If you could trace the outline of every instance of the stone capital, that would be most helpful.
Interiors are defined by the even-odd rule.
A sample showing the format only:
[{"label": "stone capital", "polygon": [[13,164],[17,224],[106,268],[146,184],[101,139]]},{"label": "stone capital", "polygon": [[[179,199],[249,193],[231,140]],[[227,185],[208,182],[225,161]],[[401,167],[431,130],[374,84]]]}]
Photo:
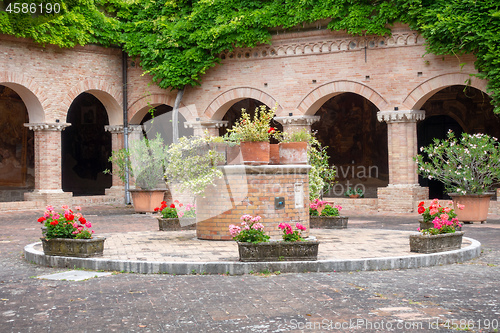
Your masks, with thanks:
[{"label": "stone capital", "polygon": [[120,134],[124,132],[124,128],[123,125],[106,125],[105,127],[105,131],[107,131],[113,134]]},{"label": "stone capital", "polygon": [[426,119],[425,118],[425,111],[421,110],[397,110],[392,111],[378,111],[377,116],[378,121],[382,122],[391,123],[399,123],[414,122]]},{"label": "stone capital", "polygon": [[141,125],[128,125],[128,133],[135,132],[142,132],[143,128],[143,126]]},{"label": "stone capital", "polygon": [[184,122],[184,127],[187,128],[200,129],[217,128],[227,127],[228,123],[228,121],[207,120],[200,120],[202,121],[198,121]]},{"label": "stone capital", "polygon": [[58,131],[62,132],[65,128],[71,126],[71,123],[25,123],[24,126],[29,128],[30,130],[37,131]]},{"label": "stone capital", "polygon": [[274,117],[274,120],[278,121],[281,125],[287,125],[309,126],[316,122],[320,120],[320,116],[310,116],[304,115],[302,116],[290,116],[278,117]]}]

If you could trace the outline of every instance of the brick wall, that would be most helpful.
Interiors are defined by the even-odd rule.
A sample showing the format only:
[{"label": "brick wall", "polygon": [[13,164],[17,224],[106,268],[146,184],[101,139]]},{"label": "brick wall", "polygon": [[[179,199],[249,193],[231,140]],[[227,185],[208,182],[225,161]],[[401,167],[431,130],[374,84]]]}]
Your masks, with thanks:
[{"label": "brick wall", "polygon": [[[262,217],[261,223],[265,226],[266,233],[272,237],[279,239],[282,233],[278,226],[282,222],[293,224],[300,222],[308,229],[302,235],[307,237],[309,233],[309,209],[308,166],[258,166],[254,167],[244,166],[226,166],[222,168],[225,176],[216,181],[215,186],[207,188],[205,197],[197,197],[197,237],[203,239],[231,240],[228,228],[230,224],[241,225],[240,217],[245,214],[254,216],[258,215]],[[299,208],[295,208],[295,184],[301,184],[303,188],[303,203]],[[285,209],[275,209],[275,197],[285,197]]]}]

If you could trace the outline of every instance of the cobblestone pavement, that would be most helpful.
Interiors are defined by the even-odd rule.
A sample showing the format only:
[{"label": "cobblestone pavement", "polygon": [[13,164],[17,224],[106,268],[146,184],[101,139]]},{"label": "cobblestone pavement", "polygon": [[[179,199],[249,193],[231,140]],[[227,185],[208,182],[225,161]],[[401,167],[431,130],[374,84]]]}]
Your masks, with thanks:
[{"label": "cobblestone pavement", "polygon": [[[482,332],[498,332],[500,328],[500,237],[500,216],[490,216],[486,224],[464,225],[465,235],[482,242],[484,252],[480,258],[460,264],[405,270],[338,273],[312,273],[290,274],[262,273],[240,276],[210,275],[191,275],[185,276],[126,274],[117,272],[113,275],[76,282],[68,281],[40,280],[35,277],[65,270],[37,266],[25,261],[22,256],[23,247],[38,240],[40,233],[36,219],[41,212],[29,211],[0,213],[0,332],[268,332],[454,332],[461,331]],[[94,224],[97,233],[156,231],[158,223],[148,215],[134,214],[129,207],[115,206],[84,207],[84,213]],[[362,216],[347,212],[352,228],[392,230],[415,230],[417,215],[388,215],[373,213]]]}]

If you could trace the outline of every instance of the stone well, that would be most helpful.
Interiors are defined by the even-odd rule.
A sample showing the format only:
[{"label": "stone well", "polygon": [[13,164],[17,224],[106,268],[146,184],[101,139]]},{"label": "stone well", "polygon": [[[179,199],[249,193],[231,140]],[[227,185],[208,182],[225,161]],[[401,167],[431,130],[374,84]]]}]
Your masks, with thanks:
[{"label": "stone well", "polygon": [[240,217],[245,214],[258,215],[262,217],[261,223],[265,226],[266,233],[275,239],[280,239],[282,232],[277,226],[282,222],[290,223],[294,227],[298,221],[308,229],[301,234],[305,237],[309,236],[309,181],[308,177],[309,165],[270,165],[258,166],[236,165],[227,165],[219,167],[223,172],[224,176],[216,180],[214,184],[206,189],[204,198],[200,195],[197,199],[197,237],[201,239],[218,240],[232,240],[228,230],[230,224],[241,225]]}]

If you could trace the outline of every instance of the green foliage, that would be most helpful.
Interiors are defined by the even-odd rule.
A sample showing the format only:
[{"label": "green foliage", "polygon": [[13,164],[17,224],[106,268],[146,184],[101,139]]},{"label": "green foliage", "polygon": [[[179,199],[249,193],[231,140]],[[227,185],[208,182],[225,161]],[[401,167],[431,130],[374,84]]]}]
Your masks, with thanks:
[{"label": "green foliage", "polygon": [[447,191],[460,194],[481,194],[490,190],[492,186],[498,184],[500,180],[500,146],[497,139],[484,134],[477,134],[471,135],[464,132],[458,141],[453,132],[449,131],[446,139],[442,140],[434,139],[433,144],[421,148],[422,154],[416,156],[415,159],[418,165],[418,173],[430,179],[436,179],[444,183]]},{"label": "green foliage", "polygon": [[396,2],[402,12],[407,12],[406,22],[411,23],[412,27],[420,32],[426,40],[428,52],[440,55],[454,55],[458,57],[463,54],[472,53],[476,56],[475,67],[479,72],[478,77],[489,80],[488,87],[495,106],[494,113],[500,113],[500,45],[497,40],[500,35],[500,8],[498,0],[439,0],[435,1],[415,0],[400,0]]},{"label": "green foliage", "polygon": [[285,132],[279,133],[273,136],[280,142],[284,142],[286,143],[295,142],[311,142],[313,139],[313,135],[309,130],[303,129],[302,130],[290,133],[289,132]]},{"label": "green foliage", "polygon": [[[42,45],[51,44],[63,47],[71,47],[93,43],[108,46],[119,43],[120,37],[121,24],[116,18],[109,16],[106,10],[107,0],[56,0],[26,0],[22,2],[32,6],[31,11],[17,13],[0,11],[0,33],[8,34],[23,38],[30,38]],[[59,13],[49,12],[57,4],[61,5]],[[4,1],[3,7],[4,11],[10,2],[13,5],[14,1]]]},{"label": "green foliage", "polygon": [[[31,38],[42,45],[51,44],[67,47],[96,43],[106,46],[119,43],[130,56],[140,57],[142,69],[153,76],[153,81],[163,88],[180,89],[187,85],[195,86],[200,84],[201,78],[209,69],[217,65],[220,52],[231,52],[237,47],[252,47],[270,42],[272,33],[279,29],[292,30],[314,22],[321,22],[329,29],[357,35],[379,35],[390,34],[390,25],[395,22],[409,23],[425,37],[429,53],[448,54],[459,56],[465,53],[474,53],[478,59],[474,62],[480,77],[488,80],[488,90],[491,94],[496,113],[500,113],[500,45],[497,40],[500,33],[500,8],[497,0],[357,0],[242,0],[57,0],[62,6],[61,12],[55,15],[51,14],[35,15],[0,12],[0,32],[20,37]],[[55,3],[55,0],[25,0],[26,3]]]},{"label": "green foliage", "polygon": [[256,108],[253,117],[243,108],[241,116],[231,129],[228,129],[228,133],[233,133],[242,142],[262,142],[269,141],[270,137],[277,133],[275,129],[270,126],[271,121],[274,116],[276,111],[276,107],[272,109],[268,109],[266,105],[262,105]]},{"label": "green foliage", "polygon": [[312,134],[309,142],[308,157],[309,163],[311,166],[309,173],[309,196],[311,201],[317,199],[321,196],[324,189],[335,182],[336,170],[334,167],[330,167],[329,162],[329,157],[327,151],[328,146],[322,146],[320,142]]},{"label": "green foliage", "polygon": [[[123,149],[113,151],[109,161],[113,163],[116,167],[116,173],[124,183],[126,179],[126,170],[128,170],[131,177],[135,177],[136,185],[143,189],[148,190],[155,188],[163,179],[164,175],[164,171],[167,165],[167,148],[164,144],[162,139],[159,134],[153,139],[131,140],[129,150]],[[109,170],[105,170],[104,173],[109,173]]]},{"label": "green foliage", "polygon": [[321,213],[321,216],[339,216],[340,214],[339,208],[337,206],[335,207],[330,206],[332,205],[326,204]]},{"label": "green foliage", "polygon": [[217,167],[218,162],[223,162],[224,158],[223,154],[211,149],[206,139],[200,137],[195,136],[191,137],[181,137],[178,143],[171,144],[168,149],[169,162],[165,170],[165,175],[169,181],[175,184],[179,184],[182,189],[190,191],[194,194],[202,194],[207,186],[213,183],[216,178],[222,177],[222,172]]}]

